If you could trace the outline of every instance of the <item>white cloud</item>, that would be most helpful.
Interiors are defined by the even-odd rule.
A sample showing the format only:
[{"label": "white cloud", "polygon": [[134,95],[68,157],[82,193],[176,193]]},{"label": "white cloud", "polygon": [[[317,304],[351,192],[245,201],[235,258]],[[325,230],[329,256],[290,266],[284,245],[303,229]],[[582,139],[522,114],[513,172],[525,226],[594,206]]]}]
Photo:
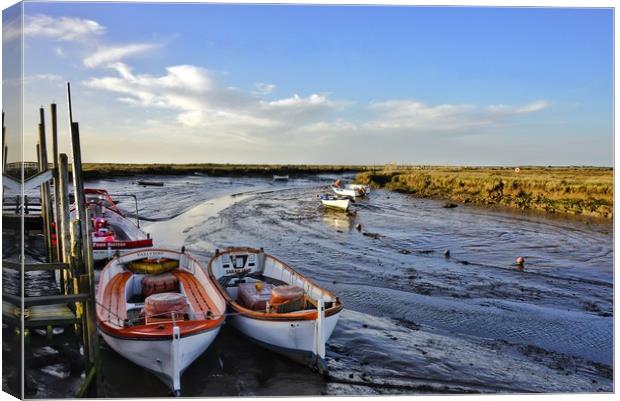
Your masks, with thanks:
[{"label": "white cloud", "polygon": [[24,84],[27,84],[39,81],[54,82],[62,81],[63,77],[59,75],[55,74],[33,74],[35,75],[25,76],[24,79]]},{"label": "white cloud", "polygon": [[529,103],[523,106],[492,105],[483,108],[472,104],[450,104],[430,105],[414,100],[392,100],[383,102],[371,103],[368,108],[378,114],[363,126],[368,129],[405,130],[409,132],[421,131],[425,132],[448,131],[455,132],[488,126],[503,123],[516,116],[536,112],[542,110],[548,106],[547,102],[542,100]]},{"label": "white cloud", "polygon": [[[79,18],[67,17],[53,17],[43,14],[27,15],[24,15],[23,34],[25,38],[35,38],[33,37],[47,38],[60,41],[83,41],[101,35],[105,32],[105,28],[97,22],[92,20]],[[14,20],[3,29],[4,40],[12,40],[18,38],[22,35],[21,20]]]},{"label": "white cloud", "polygon": [[509,115],[524,114],[540,111],[548,107],[549,103],[543,100],[538,100],[519,107],[510,106],[501,104],[488,106],[487,109],[490,112],[498,114],[505,114]]},{"label": "white cloud", "polygon": [[92,68],[102,65],[108,65],[133,55],[146,52],[160,46],[159,44],[141,43],[131,43],[133,44],[128,44],[113,46],[103,46],[83,60],[83,64],[87,67]]},{"label": "white cloud", "polygon": [[290,130],[298,124],[303,124],[317,118],[338,104],[328,99],[326,95],[314,94],[304,97],[297,95],[272,101],[264,101],[254,95],[232,87],[223,86],[217,82],[213,73],[203,68],[190,65],[167,66],[165,75],[135,74],[127,64],[118,62],[112,65],[118,75],[90,79],[84,82],[86,86],[123,95],[116,100],[138,107],[165,109],[175,112],[177,121],[184,127],[205,127],[247,139],[258,133],[267,134],[273,133],[276,128],[281,132]]},{"label": "white cloud", "polygon": [[258,94],[262,94],[263,95],[272,93],[275,89],[277,85],[267,83],[259,82],[258,82],[253,85],[255,86],[257,95]]}]

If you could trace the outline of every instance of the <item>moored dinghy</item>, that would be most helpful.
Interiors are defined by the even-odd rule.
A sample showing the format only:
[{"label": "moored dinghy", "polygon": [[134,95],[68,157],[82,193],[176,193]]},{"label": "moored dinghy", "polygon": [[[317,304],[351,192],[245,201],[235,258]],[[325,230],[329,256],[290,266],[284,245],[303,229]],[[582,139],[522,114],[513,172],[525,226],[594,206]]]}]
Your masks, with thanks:
[{"label": "moored dinghy", "polygon": [[202,266],[191,256],[183,252],[159,249],[152,249],[133,252],[111,260],[101,272],[97,294],[97,318],[101,335],[109,346],[122,356],[151,371],[168,384],[175,395],[180,395],[180,377],[185,369],[208,348],[218,333],[225,318],[226,302],[207,275]]},{"label": "moored dinghy", "polygon": [[357,197],[366,196],[369,192],[369,187],[359,184],[343,184],[341,180],[336,180],[331,187],[332,191],[338,195],[344,196]]},{"label": "moored dinghy", "polygon": [[362,191],[365,196],[369,195],[370,193],[370,186],[361,184],[348,184],[347,187],[352,189]]},{"label": "moored dinghy", "polygon": [[[91,220],[91,224],[93,251],[93,256],[94,260],[98,261],[112,258],[115,253],[124,253],[139,249],[152,247],[153,242],[149,235],[143,231],[132,221],[123,214],[107,191],[102,189],[86,189],[84,190],[88,211],[88,215]],[[73,205],[71,211],[71,217],[75,219],[75,205]]]},{"label": "moored dinghy", "polygon": [[254,341],[267,348],[287,356],[297,361],[317,368],[321,372],[326,372],[325,355],[325,344],[333,332],[343,306],[339,299],[330,292],[320,287],[283,262],[259,249],[245,248],[230,248],[223,251],[217,251],[210,261],[208,267],[210,276],[231,309],[231,323],[240,331]]},{"label": "moored dinghy", "polygon": [[345,210],[346,211],[349,207],[352,200],[346,196],[338,196],[326,194],[318,196],[322,204],[326,207]]}]

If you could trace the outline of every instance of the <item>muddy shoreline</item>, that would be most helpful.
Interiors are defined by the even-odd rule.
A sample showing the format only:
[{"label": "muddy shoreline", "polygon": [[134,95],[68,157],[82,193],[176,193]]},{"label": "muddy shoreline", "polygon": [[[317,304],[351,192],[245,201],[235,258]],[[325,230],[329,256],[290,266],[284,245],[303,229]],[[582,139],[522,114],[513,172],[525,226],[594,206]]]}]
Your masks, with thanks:
[{"label": "muddy shoreline", "polygon": [[[226,325],[212,346],[182,375],[183,396],[252,396],[506,393],[613,392],[613,228],[608,221],[582,221],[465,205],[446,210],[441,202],[377,189],[366,199],[358,199],[351,214],[324,211],[315,197],[327,191],[333,175],[299,177],[280,184],[268,178],[192,175],[178,176],[144,176],[164,182],[164,187],[137,186],[135,178],[114,177],[87,182],[87,186],[138,196],[144,230],[152,234],[158,246],[184,247],[205,265],[215,249],[234,245],[263,247],[342,298],[345,308],[327,347],[328,376],[324,378],[308,369],[257,346]],[[117,354],[101,342],[106,397],[167,396],[167,390],[159,380]],[[42,365],[32,372],[33,398],[58,397],[63,385],[70,389],[75,376],[71,365],[52,369]],[[515,269],[514,256],[523,255],[527,260],[524,272]],[[118,206],[132,214],[133,204],[121,202]],[[61,372],[70,372],[66,378],[57,379]],[[444,257],[444,249],[451,250],[450,258]]]}]

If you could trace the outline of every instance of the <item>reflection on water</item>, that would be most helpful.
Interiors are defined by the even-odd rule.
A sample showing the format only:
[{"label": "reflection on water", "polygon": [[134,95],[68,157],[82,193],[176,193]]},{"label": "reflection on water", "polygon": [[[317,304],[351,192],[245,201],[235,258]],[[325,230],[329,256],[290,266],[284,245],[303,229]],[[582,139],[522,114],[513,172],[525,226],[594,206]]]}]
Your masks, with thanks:
[{"label": "reflection on water", "polygon": [[337,231],[349,231],[353,229],[355,225],[355,221],[356,213],[349,213],[342,211],[329,208],[323,208],[323,215],[322,217],[325,224],[330,227]]}]

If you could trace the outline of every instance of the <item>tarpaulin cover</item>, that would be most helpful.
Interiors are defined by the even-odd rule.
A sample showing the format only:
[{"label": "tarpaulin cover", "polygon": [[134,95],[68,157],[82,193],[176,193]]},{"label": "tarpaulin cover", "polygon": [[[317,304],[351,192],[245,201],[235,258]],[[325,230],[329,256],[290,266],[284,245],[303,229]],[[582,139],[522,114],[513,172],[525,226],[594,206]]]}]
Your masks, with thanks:
[{"label": "tarpaulin cover", "polygon": [[164,273],[157,275],[149,275],[144,277],[142,281],[142,294],[146,297],[154,294],[168,292],[178,292],[179,286],[179,282],[178,278],[171,273]]},{"label": "tarpaulin cover", "polygon": [[180,293],[175,293],[168,292],[164,293],[154,294],[145,299],[144,308],[144,313],[147,318],[170,318],[173,312],[179,316],[188,313],[188,305],[186,296]]},{"label": "tarpaulin cover", "polygon": [[273,306],[300,300],[303,298],[304,292],[302,288],[296,286],[286,285],[281,286],[273,287],[272,294],[270,300],[270,304]]},{"label": "tarpaulin cover", "polygon": [[244,306],[249,309],[257,311],[262,311],[266,310],[266,303],[270,300],[273,286],[274,285],[261,282],[258,286],[254,283],[240,283],[238,286],[238,301]]}]

